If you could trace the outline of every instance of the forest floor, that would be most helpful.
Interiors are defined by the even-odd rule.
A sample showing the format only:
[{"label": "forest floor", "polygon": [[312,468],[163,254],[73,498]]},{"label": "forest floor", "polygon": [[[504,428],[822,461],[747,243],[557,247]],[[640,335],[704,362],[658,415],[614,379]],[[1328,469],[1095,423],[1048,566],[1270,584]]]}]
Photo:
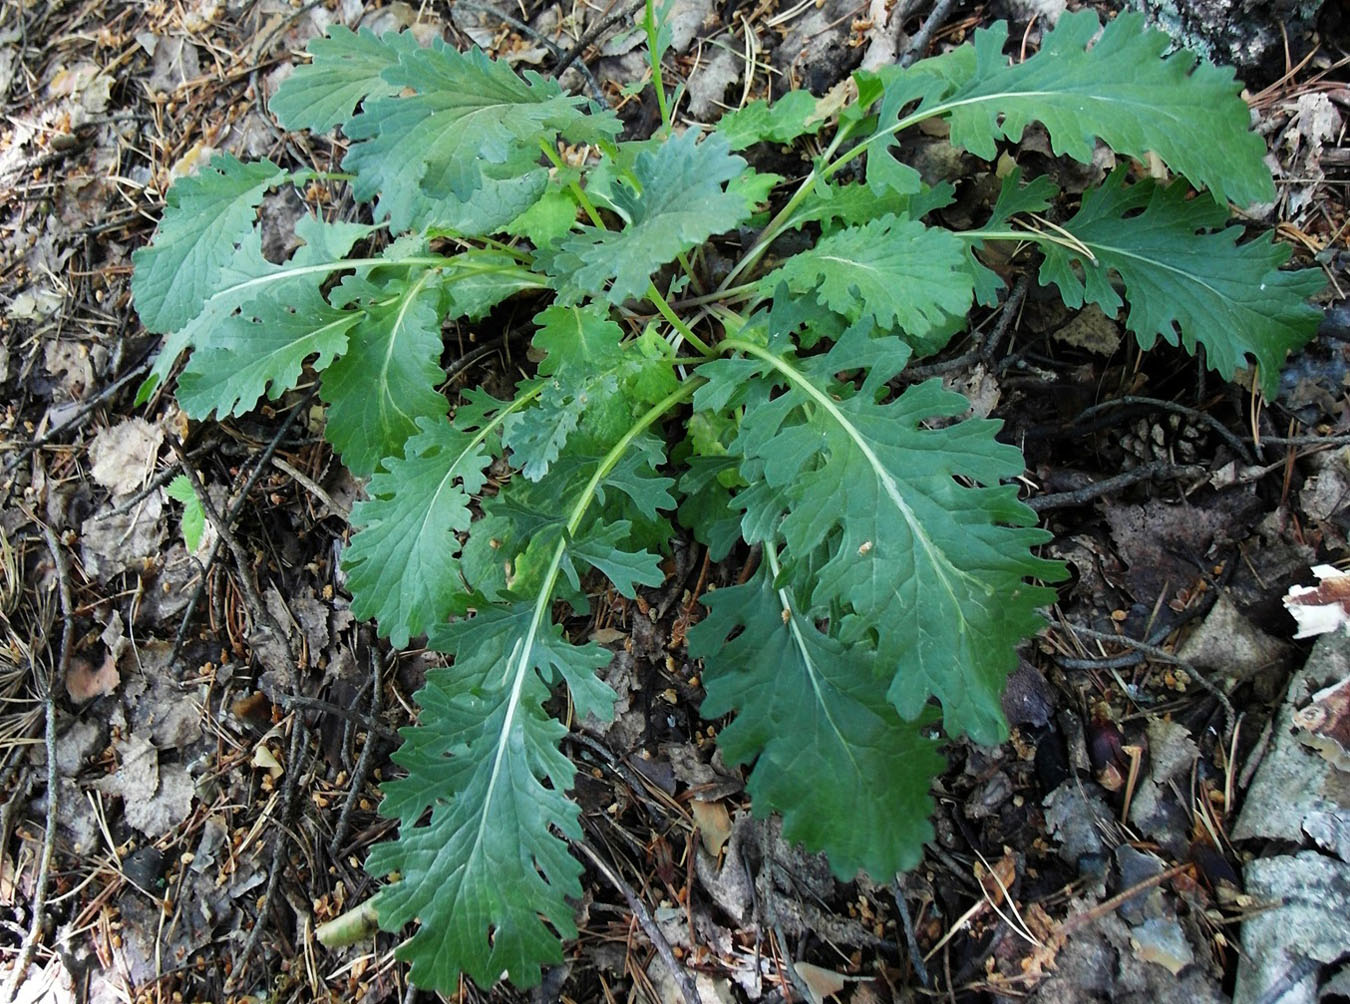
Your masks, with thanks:
[{"label": "forest floor", "polygon": [[[627,686],[614,727],[569,741],[591,850],[577,938],[538,991],[463,987],[460,1000],[680,1001],[682,993],[652,944],[664,940],[706,1001],[1248,1001],[1259,970],[1289,991],[1346,995],[1350,758],[1290,738],[1293,707],[1348,673],[1345,645],[1298,641],[1282,600],[1291,585],[1314,583],[1311,567],[1350,560],[1350,286],[1346,39],[1324,39],[1312,55],[1245,80],[1281,193],[1255,220],[1328,275],[1323,332],[1291,362],[1277,400],[1263,400],[1165,345],[1143,354],[1117,321],[1094,310],[1075,315],[1023,282],[997,359],[954,343],[934,371],[998,418],[1028,457],[1024,493],[1055,537],[1048,553],[1071,565],[1046,631],[1025,648],[1005,702],[1014,737],[997,749],[951,743],[948,772],[935,783],[936,834],[919,868],[894,883],[844,882],[749,814],[742,776],[711,752],[717,723],[699,720],[700,688],[682,642],[708,569],[696,544],[675,548],[667,584],[630,603],[611,596],[605,626],[572,625],[621,653]],[[30,1001],[412,1000],[389,934],[332,952],[317,944],[315,928],[375,892],[361,861],[393,826],[377,814],[378,789],[433,653],[391,650],[349,612],[338,561],[360,486],[335,461],[307,387],[235,421],[191,424],[167,392],[133,403],[160,342],[141,328],[130,303],[131,253],[151,238],[169,182],[219,153],[331,168],[341,145],[279,130],[265,104],[308,40],[335,23],[440,34],[541,69],[612,8],[522,2],[502,19],[486,3],[88,2],[3,5],[0,40],[0,710],[0,999]],[[862,60],[895,59],[924,25],[928,4],[679,2],[670,71],[688,81],[687,122],[705,122],[774,86],[828,90]],[[646,72],[620,21],[598,35],[581,60],[636,135],[651,127],[652,110],[622,91]],[[1032,49],[1041,35],[1026,4],[946,5],[923,51],[942,51],[998,16]],[[190,553],[167,484],[188,463],[229,520]],[[288,630],[303,659],[287,673],[264,668],[253,626],[263,609]],[[1286,961],[1263,959],[1243,935],[1264,917],[1285,917],[1303,941],[1261,929]],[[979,181],[990,165],[930,146],[928,167]],[[514,362],[488,355],[476,372],[510,377]],[[1034,131],[1019,155],[1052,159]],[[1304,898],[1289,916],[1281,881]],[[1078,171],[1078,191],[1102,175]]]}]

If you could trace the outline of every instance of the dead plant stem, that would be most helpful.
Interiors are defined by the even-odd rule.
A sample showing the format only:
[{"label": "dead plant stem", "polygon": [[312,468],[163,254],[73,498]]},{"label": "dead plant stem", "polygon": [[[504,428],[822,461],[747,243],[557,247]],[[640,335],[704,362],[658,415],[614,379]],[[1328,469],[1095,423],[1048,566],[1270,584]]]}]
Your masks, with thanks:
[{"label": "dead plant stem", "polygon": [[62,545],[49,525],[43,522],[41,526],[56,569],[63,623],[57,666],[48,676],[42,696],[45,714],[44,734],[46,758],[47,798],[44,836],[39,856],[31,923],[6,987],[5,999],[17,999],[17,991],[33,958],[44,925],[51,863],[53,857],[59,800],[59,784],[56,750],[56,690],[65,680],[70,658],[73,633],[73,601],[68,567]]}]

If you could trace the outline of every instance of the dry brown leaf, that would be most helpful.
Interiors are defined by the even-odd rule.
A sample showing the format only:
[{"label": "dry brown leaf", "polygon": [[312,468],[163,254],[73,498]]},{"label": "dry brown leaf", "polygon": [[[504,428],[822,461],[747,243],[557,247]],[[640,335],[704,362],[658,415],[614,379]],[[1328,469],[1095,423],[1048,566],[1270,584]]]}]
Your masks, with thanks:
[{"label": "dry brown leaf", "polygon": [[798,974],[818,1004],[826,998],[839,994],[847,984],[847,977],[841,974],[807,962],[796,962],[794,966]]},{"label": "dry brown leaf", "polygon": [[1314,694],[1312,703],[1294,713],[1293,722],[1300,729],[1299,738],[1304,744],[1316,750],[1335,767],[1350,774],[1350,677],[1347,678]]},{"label": "dry brown leaf", "polygon": [[112,693],[121,682],[120,674],[116,667],[116,656],[110,651],[101,664],[96,668],[86,660],[77,657],[70,660],[66,677],[66,690],[72,701],[83,702]]},{"label": "dry brown leaf", "polygon": [[703,847],[714,858],[718,858],[732,832],[732,823],[730,815],[724,803],[720,802],[710,802],[694,799],[690,804],[690,809],[698,828]]}]

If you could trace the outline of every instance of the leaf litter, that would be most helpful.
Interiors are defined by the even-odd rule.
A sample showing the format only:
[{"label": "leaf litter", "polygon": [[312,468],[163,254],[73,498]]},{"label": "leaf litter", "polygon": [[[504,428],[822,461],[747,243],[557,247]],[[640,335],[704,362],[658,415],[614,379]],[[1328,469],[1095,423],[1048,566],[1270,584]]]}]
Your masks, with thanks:
[{"label": "leaf litter", "polygon": [[[245,970],[244,986],[262,986],[266,973],[239,956],[248,928],[261,923],[282,999],[313,1000],[326,991],[379,1000],[403,996],[398,971],[363,949],[324,957],[307,927],[369,894],[351,861],[374,839],[374,774],[359,780],[346,844],[324,853],[364,743],[377,744],[377,770],[387,777],[393,712],[372,723],[364,641],[345,605],[334,553],[342,529],[303,484],[269,467],[231,525],[242,563],[206,528],[202,549],[189,555],[156,480],[175,464],[162,436],[183,437],[162,399],[129,420],[130,393],[94,399],[139,364],[152,343],[127,323],[127,260],[172,171],[199,165],[211,149],[274,156],[276,139],[260,106],[292,50],[337,18],[356,25],[357,4],[303,14],[262,3],[246,39],[218,5],[200,4],[182,22],[127,7],[65,51],[0,42],[0,82],[14,116],[0,150],[6,185],[4,324],[5,535],[15,549],[15,603],[4,603],[6,703],[41,699],[43,674],[59,656],[57,581],[33,516],[50,519],[69,554],[78,612],[59,703],[57,860],[84,884],[57,912],[70,963],[33,964],[55,983],[83,965],[101,994],[128,983],[152,996],[224,999],[228,971]],[[1292,636],[1279,599],[1315,560],[1344,558],[1342,460],[1313,443],[1281,444],[1290,416],[1259,415],[1270,473],[1227,491],[1158,478],[1051,517],[1060,548],[1083,567],[1060,601],[1064,622],[1025,652],[1059,703],[1055,713],[1029,719],[997,756],[963,744],[952,750],[935,840],[903,896],[921,953],[934,949],[930,975],[960,996],[1030,990],[1040,1002],[1147,993],[1159,999],[1210,999],[1235,962],[1210,922],[1248,909],[1224,900],[1213,857],[1242,865],[1222,836],[1241,810],[1233,840],[1250,852],[1272,838],[1308,848],[1247,869],[1248,893],[1265,902],[1305,888],[1336,894],[1344,810],[1326,760],[1301,741],[1295,717],[1336,681],[1297,683],[1267,747],[1258,724],[1282,707],[1270,640]],[[590,754],[594,802],[629,861],[628,881],[651,897],[664,931],[716,986],[704,999],[761,999],[793,984],[790,968],[845,1000],[896,999],[912,975],[892,891],[843,882],[747,813],[734,773],[709,755],[712,724],[699,722],[697,666],[667,647],[693,579],[664,607],[605,597],[610,646],[647,635],[625,664],[626,711]],[[1101,325],[1055,344],[1041,339],[987,378],[989,407],[1031,435],[1028,462],[1056,477],[1068,467],[1096,478],[1128,467],[1136,449],[1118,429],[1068,430],[1045,405],[1062,371],[1080,385],[1181,400],[1249,436],[1248,414],[1158,359],[1121,359]],[[874,35],[828,4],[822,12],[760,11],[735,35],[704,12],[682,53],[697,80],[711,42],[754,46],[794,82],[833,81]],[[40,718],[23,715],[25,744],[4,747],[7,840],[0,866],[23,927],[45,818]],[[569,958],[573,995],[664,978],[609,887],[587,876],[588,943]],[[1215,700],[1159,657],[1126,644],[1192,622],[1259,641],[1225,686],[1247,717],[1236,736],[1226,731]],[[296,400],[284,400],[187,441],[217,512],[225,511]],[[1281,149],[1291,177],[1337,178],[1336,94],[1300,93],[1292,80],[1277,114],[1288,116]],[[1240,825],[1260,808],[1267,765],[1298,754],[1312,799],[1276,837]],[[1148,745],[1132,786],[1106,790],[1088,772],[1059,780],[1087,755],[1085,733],[1106,723],[1122,730],[1123,746]],[[1289,217],[1313,243],[1335,233],[1346,211],[1316,180],[1289,192]],[[1348,414],[1335,386],[1301,405],[1294,435],[1344,436]],[[314,484],[333,488],[337,474],[300,422],[277,450]],[[704,109],[758,95],[766,79],[753,63],[733,76],[726,58],[709,80]],[[336,757],[291,762],[286,740],[299,718],[320,726]],[[269,657],[250,650],[261,612],[250,609],[240,576],[262,583],[262,605],[284,634]],[[306,836],[303,845],[283,845],[283,887],[258,914],[285,812]],[[422,655],[400,657],[382,682],[402,717]],[[1153,881],[1135,918],[1109,911],[1066,931],[1115,895]],[[1183,436],[1149,412],[1139,441],[1170,459]],[[1122,864],[1141,841],[1119,825],[1126,797],[1150,841],[1146,869]],[[260,661],[273,668],[259,722],[229,712],[260,683]],[[1166,633],[1153,646],[1219,676],[1223,668]],[[1008,898],[981,885],[979,856],[1008,863]],[[1333,931],[1335,919],[1310,895],[1296,926],[1315,933]],[[474,18],[473,36],[488,46],[513,44],[498,20]],[[280,785],[291,770],[307,778],[301,805],[282,806]],[[31,39],[62,36],[59,12],[29,24]],[[396,3],[373,15],[391,26],[416,22],[416,12]],[[1202,440],[1201,462],[1216,469],[1232,460],[1219,442]],[[1075,637],[1074,623],[1108,629],[1121,643]],[[988,895],[1003,912],[985,908],[958,932],[952,926]],[[1194,776],[1205,799],[1199,808],[1177,797]],[[1062,799],[1075,806],[1054,829],[1045,818]],[[146,91],[96,69],[113,61]],[[1065,899],[1089,875],[1101,894]],[[180,648],[179,618],[202,586]],[[1315,938],[1294,948],[1317,959],[1327,948]]]}]

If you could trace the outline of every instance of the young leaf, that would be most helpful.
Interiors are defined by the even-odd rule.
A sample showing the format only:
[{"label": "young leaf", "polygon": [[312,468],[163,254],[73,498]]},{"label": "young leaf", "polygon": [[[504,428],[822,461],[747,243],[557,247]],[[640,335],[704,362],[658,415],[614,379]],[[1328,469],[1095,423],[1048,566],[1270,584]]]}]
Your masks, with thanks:
[{"label": "young leaf", "polygon": [[347,121],[358,104],[369,98],[397,95],[400,88],[382,77],[383,72],[397,64],[400,56],[419,48],[414,36],[408,32],[389,33],[379,36],[364,27],[358,34],[339,24],[330,27],[327,37],[318,37],[309,42],[307,50],[313,58],[310,63],[297,66],[281,84],[269,103],[269,111],[289,130],[310,129],[317,132],[327,131]]},{"label": "young leaf", "polygon": [[924,842],[932,837],[929,782],[944,766],[921,725],[903,720],[890,705],[873,654],[861,646],[846,646],[820,632],[794,603],[789,588],[774,588],[767,561],[749,582],[703,595],[710,614],[689,633],[690,655],[703,657],[707,695],[700,712],[705,719],[736,712],[738,717],[719,732],[718,743],[729,763],[755,763],[747,784],[756,816],[778,811],[783,817],[783,838],[827,854],[832,869],[845,882],[862,869],[879,880],[918,863]]},{"label": "young leaf", "polygon": [[348,351],[323,373],[322,396],[329,404],[326,433],[349,469],[358,477],[371,475],[382,458],[401,456],[405,443],[418,432],[418,419],[441,419],[447,412],[447,400],[436,388],[445,378],[439,362],[442,350],[439,305],[440,293],[435,273],[429,269],[418,276],[402,276],[377,284],[359,277],[349,277],[341,287],[344,302],[360,304],[358,319],[348,333]]},{"label": "young leaf", "polygon": [[[462,972],[487,987],[504,974],[520,987],[538,984],[541,965],[563,959],[558,937],[575,937],[576,929],[568,899],[581,897],[580,864],[570,855],[564,838],[581,840],[578,806],[564,794],[571,787],[575,767],[556,747],[567,729],[541,708],[550,695],[539,674],[567,679],[578,711],[610,718],[614,693],[594,676],[612,655],[595,645],[573,646],[546,619],[549,603],[546,591],[532,601],[494,608],[432,632],[431,646],[456,654],[453,667],[432,671],[417,698],[423,712],[395,757],[409,775],[386,786],[381,812],[400,821],[399,840],[374,846],[366,861],[367,871],[380,878],[397,871],[399,879],[383,888],[375,901],[381,925],[390,931],[420,919],[419,929],[398,949],[397,956],[412,963],[411,979],[422,986],[453,987]],[[430,821],[418,825],[429,808]]]},{"label": "young leaf", "polygon": [[659,400],[674,388],[674,375],[664,358],[645,356],[635,345],[623,343],[624,331],[597,308],[554,305],[534,318],[540,327],[533,338],[534,347],[546,353],[537,370],[544,383],[536,407],[514,413],[504,425],[502,438],[526,477],[536,482],[544,476],[584,417],[592,434],[583,448],[592,451],[609,447],[627,428],[636,408]]},{"label": "young leaf", "polygon": [[[762,374],[730,451],[742,457],[741,474],[751,487],[739,495],[746,541],[784,539],[786,575],[797,576],[811,618],[840,613],[831,633],[847,644],[874,645],[883,673],[894,675],[887,696],[905,718],[916,719],[931,696],[941,700],[945,727],[984,743],[998,742],[1007,733],[998,699],[1018,642],[1041,627],[1037,609],[1053,600],[1052,591],[1027,585],[1025,577],[1057,578],[1063,569],[1030,553],[1049,536],[1034,527],[1036,515],[1016,499],[1016,489],[998,483],[1023,472],[1020,451],[995,440],[998,421],[968,420],[940,429],[923,427],[928,420],[965,413],[970,403],[933,380],[910,388],[890,404],[875,400],[908,357],[908,349],[896,337],[870,338],[856,325],[824,356],[800,360],[735,340],[725,343],[751,355]],[[744,382],[744,373],[717,360],[700,369],[711,381],[695,398],[695,407],[727,391],[727,381]],[[833,375],[850,371],[867,372],[861,389],[849,396]],[[826,541],[830,552],[822,564],[805,561]],[[745,385],[730,392],[744,396],[755,388]],[[773,385],[783,389],[770,400],[766,390]]]},{"label": "young leaf", "polygon": [[760,281],[766,292],[783,283],[796,295],[815,293],[820,302],[851,321],[870,316],[883,331],[898,327],[917,339],[944,325],[951,315],[963,316],[971,306],[972,278],[964,266],[964,246],[953,234],[889,214],[862,226],[842,229],[822,238],[814,248],[801,252]]},{"label": "young leaf", "polygon": [[537,248],[547,248],[559,241],[572,229],[576,222],[578,208],[574,197],[565,185],[559,182],[565,178],[573,182],[580,179],[575,169],[567,168],[551,179],[546,189],[537,201],[506,225],[506,232],[525,237]]},{"label": "young leaf", "polygon": [[793,90],[771,103],[761,98],[724,115],[717,121],[716,132],[725,139],[732,150],[741,150],[760,142],[787,143],[802,136],[816,133],[827,123],[828,116],[814,117],[819,101],[809,91]]},{"label": "young leaf", "polygon": [[696,130],[691,130],[636,158],[634,172],[639,188],[618,187],[614,194],[615,207],[627,218],[628,226],[614,232],[586,226],[580,234],[565,240],[550,269],[560,286],[599,293],[609,279],[614,281],[605,295],[614,305],[644,294],[654,270],[716,233],[728,231],[746,219],[753,207],[741,195],[724,190],[724,185],[747,168],[745,160],[730,153],[726,141],[715,133],[699,143]]},{"label": "young leaf", "polygon": [[460,407],[452,424],[440,419],[418,419],[419,433],[405,443],[403,459],[389,458],[368,484],[369,500],[356,504],[350,521],[357,529],[343,555],[355,617],[377,619],[380,634],[389,636],[394,647],[405,647],[411,638],[444,621],[465,589],[457,565],[461,547],[456,535],[468,529],[471,518],[469,498],[482,489],[492,457],[489,440],[496,423],[489,415],[501,406],[485,395]]},{"label": "young leaf", "polygon": [[180,474],[171,481],[166,490],[169,496],[184,505],[181,527],[188,552],[195,552],[200,543],[205,527],[205,514],[200,500],[197,496],[188,475]]},{"label": "young leaf", "polygon": [[[577,498],[593,475],[601,459],[569,449],[539,482],[514,477],[494,496],[482,499],[483,518],[475,522],[462,554],[460,573],[476,595],[496,600],[523,589],[533,590],[552,562],[558,541],[568,538],[560,499]],[[665,547],[670,538],[669,527],[660,518],[660,511],[674,509],[677,504],[669,491],[674,481],[654,472],[665,460],[663,444],[648,435],[636,438],[598,486],[591,504],[605,521],[629,525],[627,546]],[[560,559],[566,571],[574,553],[586,559],[584,552],[601,553],[585,541],[593,534],[603,538],[606,531],[602,525],[573,535],[569,549]],[[565,597],[578,610],[586,609],[584,593]],[[644,528],[659,528],[656,540],[643,535]],[[569,577],[579,584],[579,577],[568,570]],[[631,581],[643,582],[636,574]]]},{"label": "young leaf", "polygon": [[1123,12],[1102,28],[1094,10],[1067,12],[1044,38],[1040,51],[1023,62],[1009,65],[1003,53],[1008,27],[1003,21],[975,32],[974,46],[917,63],[908,71],[882,71],[888,87],[908,73],[947,78],[955,85],[940,97],[926,100],[919,113],[943,113],[949,118],[951,142],[991,161],[997,154],[995,140],[1003,136],[1017,143],[1028,123],[1039,120],[1049,132],[1053,152],[1090,164],[1096,138],[1120,154],[1142,159],[1151,151],[1193,184],[1242,205],[1274,199],[1274,186],[1264,162],[1265,144],[1250,128],[1250,114],[1231,68],[1221,68],[1184,50],[1162,58],[1173,42],[1165,33],[1147,28],[1142,13]]},{"label": "young leaf", "polygon": [[1064,227],[1092,253],[1095,263],[1063,245],[1047,244],[1040,278],[1058,286],[1067,305],[1076,308],[1088,300],[1114,316],[1123,303],[1110,280],[1114,273],[1123,281],[1130,307],[1126,323],[1146,350],[1159,334],[1170,344],[1181,344],[1192,354],[1203,344],[1207,365],[1226,379],[1232,379],[1250,356],[1258,365],[1264,392],[1274,395],[1286,353],[1305,344],[1315,333],[1322,314],[1306,301],[1326,284],[1320,270],[1280,271],[1290,254],[1288,245],[1275,245],[1268,235],[1240,244],[1241,228],[1235,226],[1211,233],[1228,222],[1227,210],[1206,198],[1187,199],[1184,183],[1163,187],[1149,181],[1126,186],[1124,170],[1117,170],[1100,189],[1085,192],[1080,210]]},{"label": "young leaf", "polygon": [[244,163],[229,155],[218,155],[197,175],[178,179],[167,192],[164,213],[152,244],[133,252],[132,294],[137,313],[147,329],[160,334],[175,331],[188,324],[217,289],[221,274],[234,255],[236,247],[252,232],[256,210],[267,190],[285,180],[287,173],[268,160]]},{"label": "young leaf", "polygon": [[633,552],[623,550],[621,546],[629,540],[633,525],[625,519],[596,526],[588,533],[581,535],[567,547],[562,568],[575,589],[580,589],[580,578],[572,559],[579,559],[604,575],[622,596],[632,599],[636,596],[635,585],[660,586],[666,577],[659,567],[659,557],[647,551]]},{"label": "young leaf", "polygon": [[543,278],[521,264],[509,253],[483,249],[464,253],[447,259],[445,265],[447,277],[442,289],[448,299],[447,318],[467,317],[471,322],[480,320],[496,306],[517,293],[547,288]]}]

